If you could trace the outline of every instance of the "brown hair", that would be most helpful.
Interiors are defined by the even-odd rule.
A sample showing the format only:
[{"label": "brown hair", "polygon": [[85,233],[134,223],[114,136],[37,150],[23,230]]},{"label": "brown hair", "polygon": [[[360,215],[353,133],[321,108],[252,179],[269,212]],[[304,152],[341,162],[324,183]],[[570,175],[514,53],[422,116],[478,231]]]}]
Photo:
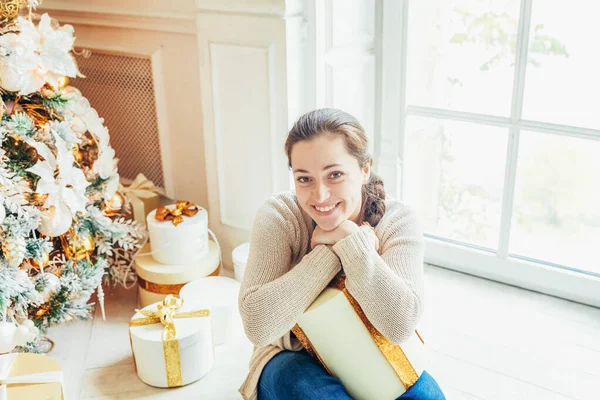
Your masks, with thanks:
[{"label": "brown hair", "polygon": [[[347,151],[356,158],[361,168],[372,162],[372,158],[368,152],[367,143],[367,137],[363,128],[356,118],[347,113],[337,109],[329,108],[322,108],[304,114],[296,121],[289,133],[285,145],[285,149],[288,159],[289,166],[291,167],[291,153],[293,145],[300,141],[313,139],[323,134],[338,135],[343,137]],[[363,185],[362,192],[361,221],[366,222],[375,227],[383,216],[385,212],[385,194],[383,181],[371,171],[368,183]]]}]

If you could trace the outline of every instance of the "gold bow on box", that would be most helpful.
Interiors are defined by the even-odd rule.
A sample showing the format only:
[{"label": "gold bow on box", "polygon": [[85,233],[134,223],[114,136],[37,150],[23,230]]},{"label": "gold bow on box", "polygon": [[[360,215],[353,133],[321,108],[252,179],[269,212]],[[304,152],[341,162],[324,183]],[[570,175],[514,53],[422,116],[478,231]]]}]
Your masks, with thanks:
[{"label": "gold bow on box", "polygon": [[157,208],[159,204],[159,190],[144,174],[139,173],[129,186],[119,185],[118,192],[123,193],[130,201],[133,211],[134,220],[141,224],[145,225],[146,223],[145,219],[148,212]]},{"label": "gold bow on box", "polygon": [[167,383],[169,387],[182,386],[183,384],[181,369],[179,346],[179,342],[177,338],[174,318],[208,317],[210,313],[208,309],[177,313],[177,310],[183,306],[183,299],[176,297],[172,295],[168,295],[158,307],[157,311],[145,310],[135,310],[146,317],[131,320],[129,326],[132,327],[162,323],[164,327],[162,338],[164,358],[166,367]]},{"label": "gold bow on box", "polygon": [[201,208],[197,206],[193,203],[188,201],[177,200],[175,209],[171,209],[165,206],[162,206],[157,209],[156,212],[155,218],[160,221],[165,221],[172,220],[173,225],[177,226],[179,223],[183,222],[183,215],[188,216],[194,216]]}]

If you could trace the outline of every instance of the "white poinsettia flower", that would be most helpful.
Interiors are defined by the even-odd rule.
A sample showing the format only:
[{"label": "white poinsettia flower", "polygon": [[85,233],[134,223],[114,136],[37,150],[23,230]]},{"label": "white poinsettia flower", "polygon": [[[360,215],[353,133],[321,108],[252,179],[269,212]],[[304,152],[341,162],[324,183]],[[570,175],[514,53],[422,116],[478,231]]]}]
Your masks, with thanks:
[{"label": "white poinsettia flower", "polygon": [[32,22],[19,17],[20,33],[8,33],[0,36],[0,84],[5,89],[11,91],[20,92],[20,94],[27,94],[40,88],[44,83],[43,76],[38,73],[38,69],[40,62],[40,58],[38,52],[39,34]]},{"label": "white poinsettia flower", "polygon": [[81,91],[75,87],[71,86],[67,86],[59,90],[61,94],[61,96],[65,99],[70,101],[66,104],[66,108],[68,111],[72,107],[74,103],[78,98],[82,97]]},{"label": "white poinsettia flower", "polygon": [[[85,211],[85,207],[88,201],[85,191],[89,184],[82,170],[74,166],[74,157],[67,144],[61,137],[55,134],[56,144],[58,153],[56,157],[45,144],[38,142],[32,144],[45,159],[44,161],[38,160],[36,164],[27,170],[41,177],[37,184],[36,192],[42,194],[48,194],[44,207],[49,208],[52,206],[58,207],[63,202],[68,206],[73,215],[80,211]],[[58,167],[58,175],[55,176],[56,167]]]},{"label": "white poinsettia flower", "polygon": [[90,133],[91,133],[97,138],[97,142],[100,152],[109,146],[109,136],[108,129],[103,125],[104,119],[100,117],[95,109],[89,106],[83,113],[78,115],[84,120]]},{"label": "white poinsettia flower", "polygon": [[40,58],[41,62],[40,67],[46,71],[46,81],[54,87],[58,87],[58,80],[63,76],[76,77],[78,72],[77,66],[73,57],[70,52],[73,47],[75,39],[73,36],[74,31],[72,25],[64,25],[55,30],[51,25],[51,19],[47,14],[43,14],[39,23],[38,29],[40,40]]},{"label": "white poinsettia flower", "polygon": [[71,113],[65,112],[64,115],[64,120],[68,123],[70,128],[73,132],[75,134],[80,137],[87,131],[87,127],[83,119],[76,115]]},{"label": "white poinsettia flower", "polygon": [[71,128],[70,122],[66,121],[58,121],[54,120],[49,122],[49,127],[53,135],[57,135],[61,138],[66,142],[66,146],[70,149],[73,144],[80,144],[81,140]]},{"label": "white poinsettia flower", "polygon": [[23,96],[37,91],[47,82],[54,87],[58,87],[58,80],[64,76],[75,77],[78,73],[77,66],[71,52],[74,43],[73,26],[67,25],[54,29],[49,16],[44,13],[37,28],[30,20],[22,17],[18,18],[19,33],[8,33],[0,37],[0,68],[1,86],[7,90],[17,92]]},{"label": "white poinsettia flower", "polygon": [[95,161],[93,166],[94,172],[98,173],[102,179],[107,179],[111,177],[116,174],[117,170],[117,161],[115,158],[115,150],[111,147],[107,147],[102,151],[101,151],[97,160]]},{"label": "white poinsettia flower", "polygon": [[107,182],[105,185],[103,192],[104,197],[109,199],[113,198],[117,191],[119,186],[119,176],[116,172]]},{"label": "white poinsettia flower", "polygon": [[79,118],[84,122],[87,129],[97,140],[98,147],[101,152],[109,146],[109,134],[108,130],[104,125],[104,119],[99,116],[96,110],[92,107],[87,99],[78,91],[70,90],[66,92],[69,99],[69,111]]},{"label": "white poinsettia flower", "polygon": [[39,191],[41,184],[45,189],[44,185],[54,182],[54,172],[56,168],[56,158],[48,146],[44,143],[29,138],[26,143],[34,147],[39,155],[44,159],[42,162],[39,158],[35,165],[27,169],[27,171],[31,172],[41,177],[37,186]]}]

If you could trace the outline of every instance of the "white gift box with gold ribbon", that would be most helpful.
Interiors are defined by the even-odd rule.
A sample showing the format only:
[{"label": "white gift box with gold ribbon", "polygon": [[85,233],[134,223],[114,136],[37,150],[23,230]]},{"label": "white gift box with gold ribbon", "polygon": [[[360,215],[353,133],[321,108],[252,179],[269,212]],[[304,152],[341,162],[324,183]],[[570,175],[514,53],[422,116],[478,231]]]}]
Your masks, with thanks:
[{"label": "white gift box with gold ribbon", "polygon": [[152,256],[157,262],[167,265],[178,264],[193,264],[201,261],[209,251],[208,228],[208,214],[206,210],[188,201],[177,201],[177,203],[161,207],[148,213],[146,218],[150,242],[154,248]]},{"label": "white gift box with gold ribbon", "polygon": [[136,256],[135,261],[135,266],[138,277],[138,297],[140,306],[145,307],[151,304],[163,300],[168,294],[178,295],[182,287],[189,282],[208,276],[215,276],[219,274],[220,252],[219,246],[215,243],[209,240],[209,253],[202,259],[193,264],[165,265],[158,262],[151,255],[152,248],[148,244],[139,252],[143,255]]},{"label": "white gift box with gold ribbon", "polygon": [[175,387],[189,384],[205,376],[212,369],[214,362],[214,349],[210,314],[209,310],[198,310],[184,305],[182,299],[169,295],[163,302],[157,303],[137,311],[131,320],[129,330],[132,351],[138,376],[144,383],[157,387]]},{"label": "white gift box with gold ribbon", "polygon": [[330,374],[340,379],[353,399],[360,400],[383,399],[396,399],[415,383],[425,368],[425,353],[424,344],[417,332],[400,346],[392,344],[372,326],[356,301],[345,288],[343,277],[337,277],[317,298],[299,319],[297,325],[291,330],[311,355],[317,358]]}]

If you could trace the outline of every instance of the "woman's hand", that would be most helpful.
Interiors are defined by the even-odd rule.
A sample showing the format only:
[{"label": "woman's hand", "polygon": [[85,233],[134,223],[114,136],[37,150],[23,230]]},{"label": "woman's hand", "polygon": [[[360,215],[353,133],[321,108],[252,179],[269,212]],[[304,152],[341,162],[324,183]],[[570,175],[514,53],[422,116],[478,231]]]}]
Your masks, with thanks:
[{"label": "woman's hand", "polygon": [[373,244],[376,251],[379,252],[379,248],[380,244],[379,240],[373,228],[369,223],[365,222],[361,227],[363,229],[367,230],[373,240]]},{"label": "woman's hand", "polygon": [[344,221],[334,229],[330,231],[325,231],[317,225],[314,230],[312,236],[311,245],[311,249],[320,244],[329,245],[331,246],[334,245],[341,240],[360,229],[358,225],[350,220]]}]

